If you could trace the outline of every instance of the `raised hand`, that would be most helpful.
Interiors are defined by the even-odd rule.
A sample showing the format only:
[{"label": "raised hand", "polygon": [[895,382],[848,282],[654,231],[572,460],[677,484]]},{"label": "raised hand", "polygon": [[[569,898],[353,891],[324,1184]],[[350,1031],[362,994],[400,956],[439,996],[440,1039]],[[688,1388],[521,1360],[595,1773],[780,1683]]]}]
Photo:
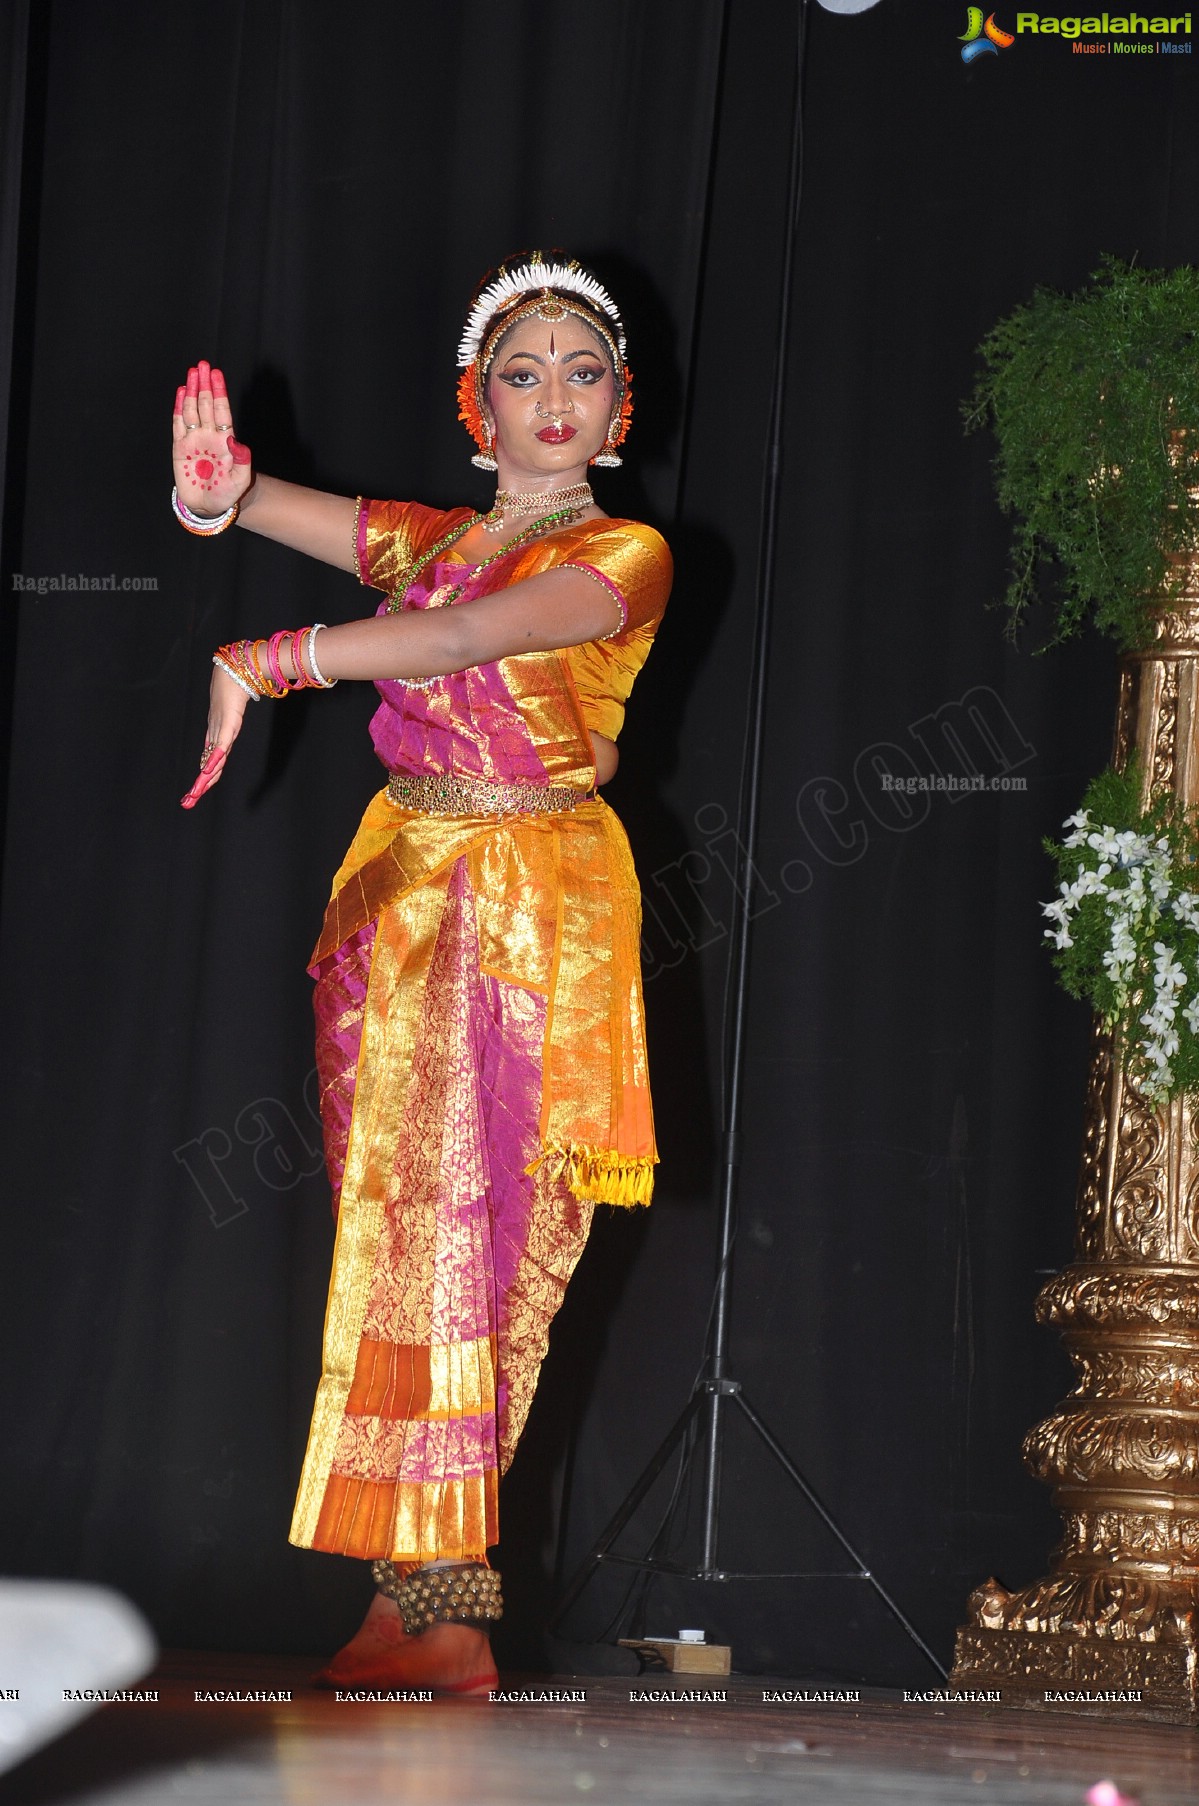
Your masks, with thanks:
[{"label": "raised hand", "polygon": [[203,360],[189,370],[186,384],[177,389],[172,423],[175,482],[180,501],[195,515],[218,516],[244,495],[252,480],[251,451],[233,436],[233,422],[223,373]]}]

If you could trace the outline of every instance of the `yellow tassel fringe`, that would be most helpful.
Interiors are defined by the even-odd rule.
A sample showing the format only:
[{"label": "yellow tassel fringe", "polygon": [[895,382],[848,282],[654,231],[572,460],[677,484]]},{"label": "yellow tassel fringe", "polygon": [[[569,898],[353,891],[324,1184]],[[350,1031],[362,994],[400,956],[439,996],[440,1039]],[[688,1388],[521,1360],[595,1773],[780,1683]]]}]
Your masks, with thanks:
[{"label": "yellow tassel fringe", "polygon": [[552,1178],[564,1178],[574,1197],[621,1206],[648,1205],[652,1198],[656,1157],[625,1158],[610,1150],[580,1143],[572,1143],[565,1146],[549,1146],[524,1170],[531,1175],[544,1163],[548,1165]]}]

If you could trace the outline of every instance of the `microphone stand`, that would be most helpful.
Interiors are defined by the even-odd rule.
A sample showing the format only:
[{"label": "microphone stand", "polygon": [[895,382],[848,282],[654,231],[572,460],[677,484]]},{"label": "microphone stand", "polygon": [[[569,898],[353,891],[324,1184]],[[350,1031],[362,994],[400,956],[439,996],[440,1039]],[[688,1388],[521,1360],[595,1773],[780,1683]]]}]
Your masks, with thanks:
[{"label": "microphone stand", "polygon": [[[681,1413],[562,1594],[550,1624],[555,1629],[601,1564],[608,1563],[708,1582],[750,1578],[793,1579],[838,1578],[865,1581],[942,1678],[944,1667],[855,1548],[749,1399],[730,1367],[728,1347],[737,1194],[742,1144],[742,1119],[755,851],[759,825],[767,682],[781,483],[788,341],[803,162],[803,88],[808,0],[800,0],[787,211],[756,585],[756,617],[748,712],[749,738],[738,841],[737,904],[729,959],[733,984],[726,1111],[722,1137],[717,1270],[710,1344],[705,1364]],[[729,1409],[741,1415],[853,1565],[850,1571],[767,1573],[725,1571],[718,1563],[722,1443]],[[697,1442],[703,1446],[701,1553],[695,1566],[615,1552],[613,1545],[692,1426],[698,1431],[683,1455],[679,1478],[695,1457]],[[678,1483],[666,1521],[672,1516],[680,1489]]]}]

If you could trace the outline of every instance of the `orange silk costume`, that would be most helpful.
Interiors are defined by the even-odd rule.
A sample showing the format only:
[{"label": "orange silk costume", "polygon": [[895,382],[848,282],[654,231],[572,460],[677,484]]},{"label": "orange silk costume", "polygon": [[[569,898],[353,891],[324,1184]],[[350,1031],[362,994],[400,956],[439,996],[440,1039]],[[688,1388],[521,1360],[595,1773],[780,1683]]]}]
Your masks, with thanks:
[{"label": "orange silk costume", "polygon": [[413,575],[414,562],[473,514],[377,501],[359,509],[359,577],[415,609],[467,579],[461,603],[568,562],[585,568],[613,593],[613,631],[604,639],[556,652],[519,654],[420,686],[384,681],[371,735],[388,771],[575,789],[581,800],[567,812],[447,815],[403,809],[383,789],[371,802],[338,874],[312,961],[324,1143],[338,1224],[324,1335],[323,1368],[290,1535],[299,1546],[400,1562],[481,1559],[498,1538],[497,1491],[527,1417],[553,1317],[586,1239],[595,1203],[648,1203],[656,1156],[645,1053],[639,956],[640,894],[623,828],[598,796],[589,729],[616,738],[633,681],[649,650],[670,589],[671,557],[653,529],[616,519],[580,523],[475,570],[447,549]]}]

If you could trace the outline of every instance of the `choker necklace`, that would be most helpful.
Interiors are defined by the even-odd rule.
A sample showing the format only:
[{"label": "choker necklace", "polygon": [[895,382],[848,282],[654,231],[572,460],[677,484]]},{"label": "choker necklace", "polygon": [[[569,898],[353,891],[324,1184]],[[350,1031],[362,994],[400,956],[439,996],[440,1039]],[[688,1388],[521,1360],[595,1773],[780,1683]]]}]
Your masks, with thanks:
[{"label": "choker necklace", "polygon": [[541,492],[521,492],[498,490],[493,508],[481,518],[485,531],[499,533],[504,530],[505,517],[515,520],[551,512],[564,508],[579,511],[593,503],[594,499],[590,484],[586,481],[569,487]]}]

